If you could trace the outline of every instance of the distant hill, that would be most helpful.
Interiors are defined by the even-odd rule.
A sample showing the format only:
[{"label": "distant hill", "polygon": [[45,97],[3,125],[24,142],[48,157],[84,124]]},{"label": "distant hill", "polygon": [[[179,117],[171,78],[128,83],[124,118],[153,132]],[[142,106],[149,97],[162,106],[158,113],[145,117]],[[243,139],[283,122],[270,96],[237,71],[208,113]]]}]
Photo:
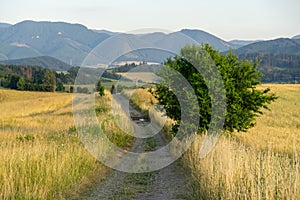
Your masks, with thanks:
[{"label": "distant hill", "polygon": [[226,51],[233,47],[231,44],[211,34],[204,31],[198,30],[182,29],[180,32],[190,37],[194,40],[201,44],[202,43],[207,43],[214,47],[216,49],[222,52],[222,51]]},{"label": "distant hill", "polygon": [[167,34],[161,32],[157,32],[153,33],[139,35],[140,38],[144,40],[148,43],[161,48],[164,49],[172,49],[172,52],[179,53],[180,53],[180,49],[184,47],[187,44],[196,44],[194,43],[202,44],[207,43],[214,47],[216,49],[222,51],[226,51],[233,47],[230,44],[223,40],[206,32],[200,30],[196,30],[184,29],[180,31]]},{"label": "distant hill", "polygon": [[120,33],[116,32],[114,32],[102,29],[100,30],[92,30],[97,33],[102,33],[112,36]]},{"label": "distant hill", "polygon": [[296,35],[298,36],[295,36],[291,39],[300,39],[300,35]]},{"label": "distant hill", "polygon": [[0,21],[0,29],[3,28],[7,28],[11,26],[11,24],[5,23],[1,23]]},{"label": "distant hill", "polygon": [[263,41],[261,40],[232,40],[228,42],[236,49],[241,47],[244,46],[254,43]]},{"label": "distant hill", "polygon": [[300,55],[300,40],[291,39],[285,38],[280,38],[274,40],[258,42],[247,45],[233,51],[233,53],[238,54],[248,54],[261,53],[280,54]]},{"label": "distant hill", "polygon": [[175,32],[167,34],[158,32],[159,33],[154,33],[139,35],[137,36],[139,37],[143,40],[150,44],[151,44],[155,47],[167,50],[169,50],[174,53],[178,54],[180,53],[180,49],[186,45],[187,43],[191,44],[196,42],[193,39],[186,35],[180,32]]},{"label": "distant hill", "polygon": [[25,44],[13,43],[9,44],[0,44],[0,60],[17,59],[41,56],[44,55],[37,50]]},{"label": "distant hill", "polygon": [[267,83],[300,83],[300,55],[279,54],[259,53],[255,53],[253,54],[243,54],[239,55],[240,60],[241,59],[248,60],[254,61],[252,62],[258,61],[258,70],[264,74],[265,75],[261,78],[262,82]]},{"label": "distant hill", "polygon": [[[283,38],[267,41],[252,41],[234,40],[227,42],[222,39],[202,30],[185,29],[167,34],[159,32],[144,34],[122,34],[105,30],[91,30],[80,24],[72,24],[64,22],[46,22],[25,21],[12,25],[4,23],[0,23],[0,61],[11,60],[18,60],[24,64],[37,64],[47,68],[52,68],[56,70],[66,69],[69,67],[64,65],[58,66],[54,64],[56,62],[44,61],[45,56],[49,56],[55,58],[71,65],[94,64],[102,64],[113,60],[118,61],[131,61],[162,62],[168,57],[180,53],[180,49],[187,44],[200,43],[208,43],[216,49],[225,53],[232,48],[235,54],[244,55],[252,54],[293,55],[300,55],[300,39],[300,35],[294,37],[293,39]],[[137,48],[141,49],[122,56],[123,53]],[[23,58],[30,58],[29,61],[24,62]],[[101,48],[96,48],[101,42]],[[108,40],[113,37],[113,40]]]},{"label": "distant hill", "polygon": [[[71,63],[75,65],[81,65],[84,60],[87,56],[94,56],[96,61],[100,59],[96,56],[89,53],[99,44],[103,41],[119,33],[117,33],[106,30],[91,30],[80,24],[73,24],[62,22],[48,22],[44,21],[40,22],[30,21],[24,21],[14,25],[4,24],[6,23],[0,24],[0,60],[7,60],[18,59],[41,56],[49,56],[54,57],[67,63]],[[186,29],[168,34],[160,33],[151,33],[142,35],[126,34],[131,44],[129,45],[140,46],[147,46],[170,50],[172,52],[179,53],[181,48],[188,43],[209,43],[215,48],[221,51],[229,50],[232,46],[225,41],[206,32],[199,30],[191,30]],[[160,60],[165,57],[156,52],[147,51],[142,53],[148,57],[154,57],[154,60]],[[123,47],[119,40],[110,46],[108,54],[114,54],[116,49]],[[122,38],[122,39],[126,44],[126,39]],[[132,59],[136,56],[131,56]]]},{"label": "distant hill", "polygon": [[39,56],[41,57],[26,58],[22,59],[8,60],[4,61],[0,61],[0,64],[7,65],[13,65],[32,66],[38,66],[56,71],[68,71],[72,66],[61,61],[55,58],[47,56]]},{"label": "distant hill", "polygon": [[258,61],[258,70],[265,75],[261,78],[262,82],[269,83],[300,83],[300,40],[295,39],[283,38],[273,40],[257,42],[249,44],[245,46],[239,48],[233,51],[234,54],[238,54],[239,58],[245,60]]},{"label": "distant hill", "polygon": [[[79,24],[71,24],[63,22],[44,22],[24,21],[8,27],[1,31],[0,40],[0,52],[8,57],[8,59],[14,59],[28,57],[33,57],[39,55],[46,55],[54,57],[68,63],[71,61],[75,64],[80,64],[88,53],[99,43],[110,36],[104,33],[97,33],[88,29],[84,26]],[[16,53],[10,54],[8,46],[19,47],[25,47],[36,53],[27,53],[25,57],[23,53]]]},{"label": "distant hill", "polygon": [[[180,54],[180,50],[187,44],[204,43],[208,43],[212,45],[220,51],[229,49],[229,45],[224,41],[216,37],[202,31],[194,30],[185,30],[167,34],[159,32],[157,32],[146,34],[119,34],[112,38],[113,39],[109,38],[102,44],[100,49],[94,49],[92,54],[86,59],[86,65],[94,65],[101,62],[108,63],[112,61],[120,62],[124,61],[153,62],[160,63],[164,61],[169,57],[171,57],[175,54]],[[124,55],[123,53],[135,49],[139,49]]]}]

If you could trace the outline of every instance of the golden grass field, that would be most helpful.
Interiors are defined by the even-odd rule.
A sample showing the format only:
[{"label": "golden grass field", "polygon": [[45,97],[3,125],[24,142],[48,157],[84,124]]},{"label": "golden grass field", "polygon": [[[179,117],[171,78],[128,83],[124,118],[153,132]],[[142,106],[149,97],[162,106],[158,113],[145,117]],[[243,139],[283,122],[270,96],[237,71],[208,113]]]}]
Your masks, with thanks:
[{"label": "golden grass field", "polygon": [[[204,137],[198,134],[191,148],[183,155],[183,161],[191,171],[194,181],[194,185],[193,190],[195,199],[296,199],[300,199],[300,103],[300,85],[262,85],[260,88],[270,87],[272,92],[276,93],[279,97],[276,102],[272,103],[270,106],[271,111],[264,110],[264,115],[257,118],[257,125],[246,133],[236,132],[230,137],[221,137],[216,147],[208,156],[203,159],[197,157]],[[145,110],[149,109],[151,100],[150,95],[146,90],[138,89],[132,95],[132,100],[141,110]]]},{"label": "golden grass field", "polygon": [[[23,92],[19,91],[0,89],[0,148],[1,152],[0,163],[0,199],[69,199],[78,196],[93,179],[102,179],[108,170],[86,151],[77,134],[72,114],[72,95],[64,93]],[[113,127],[111,113],[106,113],[105,123],[109,124],[108,128],[110,133],[109,137],[118,145],[125,146],[132,139]],[[108,93],[105,97],[97,99],[95,106],[104,112],[110,105],[111,97]],[[99,120],[100,124],[105,122]]]},{"label": "golden grass field", "polygon": [[[85,149],[81,143],[74,126],[72,111],[72,95],[65,93],[24,92],[0,89],[0,148],[1,152],[0,163],[0,199],[68,199],[78,196],[87,185],[91,184],[92,176],[99,180],[106,175],[108,169],[96,161]],[[270,106],[271,111],[265,111],[264,115],[257,118],[257,126],[245,133],[234,133],[233,137],[221,137],[214,151],[203,159],[198,159],[198,152],[203,140],[203,136],[197,135],[193,145],[183,157],[183,161],[191,170],[195,184],[193,188],[195,199],[300,199],[300,115],[300,85],[264,85],[260,87],[268,87],[279,96],[279,99]],[[100,113],[99,121],[108,130],[110,139],[119,146],[128,147],[133,139],[120,131],[113,122],[114,114],[106,110],[110,105],[111,97],[107,92],[105,97],[97,99],[95,106]],[[138,89],[132,97],[135,104],[142,105],[142,110],[146,110],[150,101],[148,93],[144,90]]]},{"label": "golden grass field", "polygon": [[285,84],[271,85],[272,84],[260,86],[264,88],[269,87],[279,98],[273,103],[270,106],[271,111],[264,111],[264,115],[257,118],[257,126],[253,128],[247,133],[236,133],[236,135],[243,143],[260,148],[266,149],[271,148],[280,152],[287,152],[292,153],[296,150],[300,153],[300,85],[289,85]]},{"label": "golden grass field", "polygon": [[142,81],[147,83],[151,83],[156,82],[154,81],[160,78],[152,72],[127,72],[125,73],[116,73],[120,75],[121,75],[126,78],[134,81],[142,80]]},{"label": "golden grass field", "polygon": [[268,87],[279,96],[279,99],[270,106],[271,111],[265,111],[264,115],[257,118],[257,126],[253,128],[247,133],[235,133],[233,138],[221,137],[215,149],[205,159],[198,159],[198,152],[203,140],[203,136],[197,135],[195,140],[192,146],[183,158],[185,162],[191,169],[195,182],[194,190],[196,199],[296,199],[300,199],[300,129],[299,125],[300,121],[300,85],[264,85],[261,87]]},{"label": "golden grass field", "polygon": [[0,108],[1,112],[0,121],[0,146],[1,150],[0,165],[0,199],[65,199],[67,194],[71,194],[75,195],[78,191],[81,185],[90,174],[100,166],[92,156],[85,150],[77,136],[76,131],[74,127],[72,113],[72,97],[70,94],[52,93],[30,92],[24,92],[0,89]]}]

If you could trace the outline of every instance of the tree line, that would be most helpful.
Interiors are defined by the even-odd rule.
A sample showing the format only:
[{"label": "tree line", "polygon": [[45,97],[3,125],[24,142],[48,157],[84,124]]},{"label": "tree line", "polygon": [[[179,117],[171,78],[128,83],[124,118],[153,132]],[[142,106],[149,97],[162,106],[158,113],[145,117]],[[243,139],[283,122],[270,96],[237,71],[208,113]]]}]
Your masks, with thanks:
[{"label": "tree line", "polygon": [[[63,92],[64,91],[73,92],[74,88],[73,87],[68,90],[63,85],[74,85],[80,67],[71,67],[68,71],[64,72],[58,72],[38,66],[9,65],[0,65],[0,87],[8,88],[12,89],[32,91],[45,91],[50,92],[59,91]],[[87,79],[89,83],[91,77],[95,79],[95,81],[99,79],[99,77],[95,76],[97,71],[96,69],[90,69],[84,71],[80,78]],[[105,70],[102,75],[102,77],[110,79],[119,80],[122,76],[110,70]],[[88,88],[84,88],[78,87],[76,92],[85,93],[89,92]],[[80,80],[81,83],[84,84],[84,80]],[[122,79],[127,80],[126,77]]]},{"label": "tree line", "polygon": [[64,91],[64,84],[73,84],[79,68],[73,67],[66,73],[58,73],[49,69],[45,69],[41,67],[37,66],[31,66],[9,65],[0,65],[0,87],[8,88],[12,89],[34,91],[46,91],[50,92],[59,91]]},{"label": "tree line", "polygon": [[243,60],[250,60],[254,62],[258,61],[258,71],[259,71],[264,75],[259,79],[264,83],[300,83],[300,55],[279,54],[263,53],[254,53],[252,54],[245,54],[239,55],[239,58]]}]

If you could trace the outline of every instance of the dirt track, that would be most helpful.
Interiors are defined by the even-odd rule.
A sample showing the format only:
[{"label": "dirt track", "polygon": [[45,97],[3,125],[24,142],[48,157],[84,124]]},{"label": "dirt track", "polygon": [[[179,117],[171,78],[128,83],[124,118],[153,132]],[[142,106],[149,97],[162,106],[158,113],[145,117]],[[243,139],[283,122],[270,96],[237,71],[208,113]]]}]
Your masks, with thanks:
[{"label": "dirt track", "polygon": [[[154,172],[137,174],[131,173],[127,173],[114,170],[109,174],[107,178],[98,184],[92,192],[83,198],[84,199],[94,200],[99,199],[126,199],[149,200],[158,200],[181,199],[191,199],[191,181],[189,176],[182,166],[181,161],[179,160],[160,170]],[[142,152],[148,144],[149,139],[136,139],[131,151],[138,152]],[[166,145],[160,134],[156,134],[153,138],[155,145],[152,150],[156,150]],[[128,100],[120,95],[115,96],[115,98],[122,106],[125,105],[130,112],[138,112],[130,106],[128,107]],[[127,101],[127,104],[124,102]]]}]

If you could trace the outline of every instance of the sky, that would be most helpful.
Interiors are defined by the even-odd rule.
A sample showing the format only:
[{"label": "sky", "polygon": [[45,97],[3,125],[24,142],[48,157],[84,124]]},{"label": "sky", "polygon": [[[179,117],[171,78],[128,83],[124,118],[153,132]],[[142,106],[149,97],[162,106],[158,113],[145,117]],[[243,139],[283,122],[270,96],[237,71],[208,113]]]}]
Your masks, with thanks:
[{"label": "sky", "polygon": [[250,0],[246,1],[240,0],[209,0],[205,1],[199,0],[1,0],[0,5],[0,22],[4,22],[14,24],[24,20],[45,21],[61,21],[73,23],[79,23],[84,25],[91,29],[103,29],[120,32],[126,32],[143,28],[164,29],[172,31],[177,31],[186,28],[204,30],[223,39],[228,41],[234,39],[250,40],[263,39],[273,39],[281,37],[291,37],[300,34],[300,0]]}]

